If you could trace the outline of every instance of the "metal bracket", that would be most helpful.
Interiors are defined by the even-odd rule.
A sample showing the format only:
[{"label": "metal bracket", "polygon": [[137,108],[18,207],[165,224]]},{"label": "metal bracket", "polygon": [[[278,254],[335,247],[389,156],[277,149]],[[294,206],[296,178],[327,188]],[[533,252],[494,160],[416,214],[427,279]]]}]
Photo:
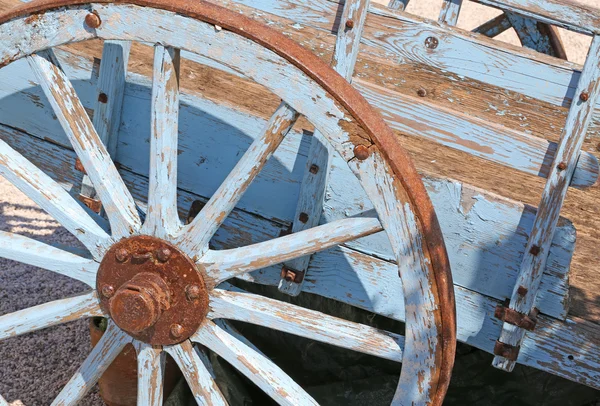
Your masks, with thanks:
[{"label": "metal bracket", "polygon": [[283,265],[281,272],[281,279],[282,279],[288,282],[292,282],[297,284],[301,284],[303,281],[306,273],[307,272],[303,271],[296,270],[285,265]]},{"label": "metal bracket", "polygon": [[504,304],[500,304],[496,306],[495,313],[495,317],[505,322],[519,327],[528,331],[532,331],[535,329],[537,322],[537,315],[539,314],[539,310],[537,308],[533,308],[529,315],[517,312],[517,311],[509,307],[509,299]]},{"label": "metal bracket", "polygon": [[501,341],[496,341],[494,348],[494,355],[502,357],[511,361],[516,361],[518,357],[520,350],[520,346],[514,346],[500,342]]}]

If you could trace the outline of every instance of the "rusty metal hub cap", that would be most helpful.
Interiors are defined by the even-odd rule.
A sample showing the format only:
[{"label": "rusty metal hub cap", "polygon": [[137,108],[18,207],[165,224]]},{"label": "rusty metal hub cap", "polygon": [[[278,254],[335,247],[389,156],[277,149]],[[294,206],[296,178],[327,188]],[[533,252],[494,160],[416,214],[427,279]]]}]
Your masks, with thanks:
[{"label": "rusty metal hub cap", "polygon": [[208,295],[205,284],[193,261],[172,244],[158,238],[147,236],[137,236],[120,241],[112,246],[103,259],[98,270],[97,287],[101,301],[102,310],[109,314],[117,325],[136,339],[154,345],[171,345],[184,341],[197,331],[208,312]]}]

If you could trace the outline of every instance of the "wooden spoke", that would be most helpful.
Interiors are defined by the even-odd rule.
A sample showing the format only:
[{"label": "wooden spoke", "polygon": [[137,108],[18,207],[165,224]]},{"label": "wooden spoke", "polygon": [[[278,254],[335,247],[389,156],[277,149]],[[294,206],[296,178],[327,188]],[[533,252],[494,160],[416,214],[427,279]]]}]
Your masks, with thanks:
[{"label": "wooden spoke", "polygon": [[58,300],[4,315],[0,317],[0,340],[21,335],[49,327],[89,317],[102,316],[103,314],[99,306],[99,301],[94,291],[85,294],[69,298]]},{"label": "wooden spoke", "polygon": [[90,354],[53,402],[51,406],[61,406],[74,405],[78,404],[93,387],[104,372],[121,352],[125,346],[131,342],[131,337],[124,333],[113,323],[109,322],[108,328]]},{"label": "wooden spoke", "polygon": [[207,321],[191,339],[205,346],[219,355],[251,380],[267,394],[281,405],[317,405],[316,401],[307,393],[283,371],[271,361],[225,331],[212,322]]},{"label": "wooden spoke", "polygon": [[473,30],[473,32],[481,34],[491,38],[495,37],[499,35],[512,27],[510,20],[506,14],[503,13],[498,16],[482,24]]},{"label": "wooden spoke", "polygon": [[179,50],[157,44],[155,48],[152,94],[150,163],[148,205],[145,222],[141,233],[153,235],[159,238],[166,238],[174,235],[180,228],[177,205],[177,159],[179,104]]},{"label": "wooden spoke", "polygon": [[208,248],[208,242],[239,201],[249,186],[284,139],[299,117],[298,113],[286,104],[282,103],[267,124],[262,134],[256,139],[206,205],[180,237],[178,242],[184,251],[193,258],[199,258]]},{"label": "wooden spoke", "polygon": [[74,89],[66,75],[54,64],[46,58],[39,55],[28,56],[29,64],[36,75],[45,94],[49,100],[55,113],[94,186],[102,203],[110,222],[113,237],[117,239],[128,236],[139,230],[141,224],[134,201],[117,170],[106,148],[103,144]]},{"label": "wooden spoke", "polygon": [[300,336],[336,346],[395,361],[401,362],[404,345],[404,337],[393,333],[383,331],[361,324],[352,322],[315,311],[272,299],[248,293],[234,292],[218,289],[213,292],[210,300],[211,312],[208,317],[236,320],[267,327],[280,331]]},{"label": "wooden spoke", "polygon": [[170,347],[165,347],[165,351],[172,357],[179,366],[187,381],[198,405],[203,406],[205,405],[224,406],[228,404],[210,373],[200,358],[190,341],[186,341],[182,344]]},{"label": "wooden spoke", "polygon": [[49,270],[78,280],[85,283],[91,287],[95,287],[97,268],[98,270],[98,263],[91,259],[82,257],[69,252],[18,234],[11,233],[0,231],[0,256],[15,261]]},{"label": "wooden spoke", "polygon": [[135,346],[137,354],[138,370],[138,379],[137,406],[162,406],[163,402],[163,387],[166,353],[160,348],[155,348],[148,344],[140,342],[135,342]]},{"label": "wooden spoke", "polygon": [[0,174],[8,180],[37,204],[83,243],[96,259],[100,259],[112,241],[110,237],[92,218],[80,204],[73,199],[71,195],[56,182],[19,153],[13,149],[4,141],[0,140]]},{"label": "wooden spoke", "polygon": [[328,249],[353,240],[373,234],[382,230],[379,220],[375,218],[352,218],[339,220],[304,231],[267,241],[240,248],[218,251],[210,251],[202,258],[201,263],[206,270],[208,275],[215,285],[225,280],[256,270]]}]

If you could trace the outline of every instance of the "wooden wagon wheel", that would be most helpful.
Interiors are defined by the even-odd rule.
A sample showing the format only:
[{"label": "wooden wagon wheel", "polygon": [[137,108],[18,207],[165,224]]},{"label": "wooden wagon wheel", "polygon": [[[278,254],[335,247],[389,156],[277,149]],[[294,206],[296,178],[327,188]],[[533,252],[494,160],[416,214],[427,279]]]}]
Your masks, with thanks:
[{"label": "wooden wagon wheel", "polygon": [[[489,37],[494,38],[513,27],[520,41],[523,46],[540,52],[566,60],[567,56],[557,28],[547,24],[538,22],[532,19],[508,12],[504,12],[498,16],[475,28],[473,32],[479,33]],[[463,0],[444,0],[438,21],[451,25],[457,24]],[[404,10],[410,0],[391,0],[388,4],[390,8]]]},{"label": "wooden wagon wheel", "polygon": [[[205,2],[139,0],[122,3],[71,1],[34,2],[0,17],[0,67],[26,57],[101,200],[110,224],[79,205],[60,185],[4,142],[0,140],[0,173],[56,219],[90,251],[87,258],[15,234],[1,233],[0,255],[56,272],[86,282],[93,290],[85,294],[37,306],[0,317],[0,340],[81,318],[105,315],[109,320],[107,332],[52,404],[71,405],[82,399],[126,344],[132,343],[138,352],[138,405],[162,405],[162,380],[165,352],[171,355],[180,366],[199,404],[226,404],[225,400],[192,343],[200,343],[221,356],[280,404],[298,405],[315,404],[314,400],[277,366],[242,339],[224,329],[220,319],[240,320],[403,363],[394,404],[441,404],[448,385],[455,352],[455,317],[453,287],[446,253],[436,216],[424,187],[410,160],[382,119],[349,84],[315,56],[278,33],[228,10]],[[306,117],[344,158],[375,206],[379,218],[349,218],[250,246],[219,251],[209,249],[208,242],[288,132],[299,113]],[[176,175],[177,171],[178,67],[179,49],[211,58],[263,85],[284,100],[275,115],[192,223],[183,227],[178,216]],[[406,316],[406,338],[369,327],[227,287],[221,283],[238,275],[338,245],[383,230],[387,233],[397,258],[405,296]],[[155,44],[148,208],[143,222],[132,197],[70,83],[49,48],[94,38],[143,42]]]}]

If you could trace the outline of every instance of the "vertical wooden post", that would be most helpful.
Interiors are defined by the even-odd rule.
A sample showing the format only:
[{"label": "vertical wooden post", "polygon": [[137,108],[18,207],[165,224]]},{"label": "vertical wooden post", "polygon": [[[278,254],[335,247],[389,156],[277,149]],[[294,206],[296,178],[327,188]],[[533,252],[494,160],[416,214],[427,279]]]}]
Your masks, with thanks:
[{"label": "vertical wooden post", "polygon": [[[317,226],[319,223],[323,208],[323,201],[327,185],[331,159],[331,150],[318,130],[314,135],[311,144],[305,172],[300,191],[299,199],[292,229],[293,233],[301,231]],[[351,82],[358,54],[360,41],[364,27],[369,6],[371,0],[346,0],[338,31],[335,50],[331,67]],[[306,256],[284,263],[279,287],[280,291],[296,297],[301,291],[311,256]]]},{"label": "vertical wooden post", "polygon": [[[577,87],[576,96],[570,109],[563,133],[542,197],[522,262],[519,275],[511,297],[509,311],[514,311],[517,317],[534,317],[533,311],[538,290],[552,240],[560,214],[581,150],[600,92],[600,35],[595,35]],[[497,346],[496,356],[492,366],[508,371],[512,371],[516,362],[520,345],[525,335],[525,329],[505,321]]]}]

